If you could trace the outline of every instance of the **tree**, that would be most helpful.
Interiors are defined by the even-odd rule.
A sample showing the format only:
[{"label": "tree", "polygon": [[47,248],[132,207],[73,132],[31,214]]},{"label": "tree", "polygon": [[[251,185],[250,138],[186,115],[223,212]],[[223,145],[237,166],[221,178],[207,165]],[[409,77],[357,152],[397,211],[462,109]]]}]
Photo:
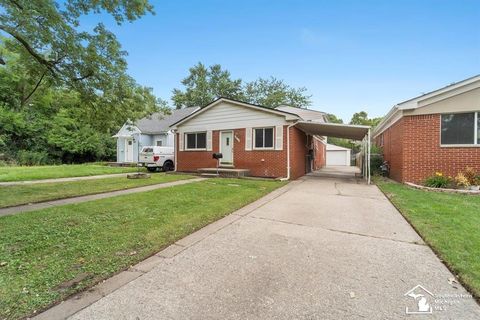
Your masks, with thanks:
[{"label": "tree", "polygon": [[75,90],[54,82],[39,87],[26,104],[21,102],[35,84],[30,75],[28,63],[32,61],[23,55],[9,51],[6,46],[0,45],[6,64],[0,67],[0,158],[26,165],[65,162],[76,162],[110,160],[115,152],[115,142],[112,136],[127,119],[136,119],[161,108],[166,108],[166,103],[156,98],[151,94],[150,89],[136,85],[133,79],[127,76],[115,80],[116,90],[110,90],[92,98],[85,104],[85,97]]},{"label": "tree", "polygon": [[246,102],[272,108],[282,105],[288,105],[298,107],[306,107],[311,105],[311,95],[306,94],[307,89],[305,87],[295,88],[291,87],[282,80],[272,77],[267,79],[263,78],[260,78],[254,81],[247,83],[244,88],[244,93]]},{"label": "tree", "polygon": [[359,111],[361,112],[354,113],[350,122],[350,124],[359,125],[365,125],[375,127],[382,119],[382,117],[369,119],[368,116],[367,112],[363,111]]},{"label": "tree", "polygon": [[343,120],[342,119],[337,117],[336,115],[332,114],[327,114],[328,121],[331,123],[334,123],[343,124]]},{"label": "tree", "polygon": [[[153,12],[153,7],[145,0],[121,0],[117,1],[103,0],[68,0],[64,1],[44,0],[0,0],[0,30],[9,37],[10,41],[1,40],[9,50],[19,55],[30,76],[28,80],[28,91],[21,95],[20,104],[25,105],[42,84],[65,86],[81,94],[83,104],[100,105],[99,99],[107,100],[117,97],[111,101],[116,103],[127,96],[141,95],[133,99],[144,99],[151,103],[151,94],[148,89],[139,87],[126,73],[127,65],[125,60],[126,52],[121,50],[121,47],[114,34],[108,31],[103,24],[99,23],[91,31],[79,30],[81,16],[91,13],[106,12],[112,15],[118,24],[134,21],[148,12]],[[10,63],[1,52],[0,64]],[[119,112],[125,111],[120,105]]]},{"label": "tree", "polygon": [[194,106],[204,106],[216,99],[220,97],[224,97],[264,106],[274,108],[280,105],[289,105],[299,107],[305,107],[311,104],[310,97],[312,96],[306,94],[306,88],[293,88],[282,81],[273,77],[267,79],[261,78],[243,85],[241,79],[232,80],[229,72],[221,68],[218,64],[208,67],[200,63],[189,69],[189,75],[181,82],[185,89],[174,89],[173,92],[172,100],[176,108],[180,108]]},{"label": "tree", "polygon": [[239,100],[243,100],[242,85],[242,81],[239,79],[232,80],[230,74],[227,70],[223,70],[218,63],[207,68],[204,64],[200,63],[189,69],[189,75],[181,81],[182,85],[186,88],[183,91],[179,89],[174,89],[173,92],[172,100],[177,109],[185,107],[200,106],[204,106],[211,102],[218,97],[225,97]]}]

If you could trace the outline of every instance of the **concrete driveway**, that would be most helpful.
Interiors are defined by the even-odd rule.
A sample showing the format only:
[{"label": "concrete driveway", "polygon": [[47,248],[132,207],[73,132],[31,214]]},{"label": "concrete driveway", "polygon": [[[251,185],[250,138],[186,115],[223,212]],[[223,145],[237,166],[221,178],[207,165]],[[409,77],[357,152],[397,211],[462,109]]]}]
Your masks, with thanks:
[{"label": "concrete driveway", "polygon": [[[177,244],[178,254],[171,256],[165,255],[162,262],[149,271],[74,315],[72,319],[387,319],[480,319],[480,308],[472,298],[461,296],[469,294],[459,285],[448,281],[453,276],[377,188],[366,185],[350,176],[327,177],[321,173],[305,177],[288,185],[285,189],[256,205],[250,213],[247,208],[227,217],[222,228],[212,233],[201,232]],[[435,297],[419,288],[414,293],[423,295],[427,303],[435,309],[431,315],[406,316],[406,306],[411,311],[417,310],[421,295],[415,298],[403,294],[420,284]]]}]

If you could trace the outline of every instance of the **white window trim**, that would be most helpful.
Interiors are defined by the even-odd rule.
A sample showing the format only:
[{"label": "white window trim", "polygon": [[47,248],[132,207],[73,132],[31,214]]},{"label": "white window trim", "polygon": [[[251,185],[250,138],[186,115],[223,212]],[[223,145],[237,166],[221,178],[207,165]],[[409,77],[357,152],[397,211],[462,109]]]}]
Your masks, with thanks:
[{"label": "white window trim", "polygon": [[[194,134],[205,133],[207,139],[207,132],[205,131],[199,131],[197,132],[185,132],[184,135],[184,150],[187,151],[207,151],[207,148],[188,148],[187,135],[190,134]],[[207,140],[206,142],[207,145]]]},{"label": "white window trim", "polygon": [[[253,128],[252,142],[253,150],[275,150],[275,127],[271,126],[267,126],[269,127],[259,127]],[[259,129],[269,129],[271,128],[273,130],[272,135],[272,147],[256,147],[256,130]],[[265,131],[263,131],[264,133],[263,132],[264,143],[265,145]]]},{"label": "white window trim", "polygon": [[161,146],[160,144],[161,147],[163,147],[163,140],[156,140],[155,142],[155,146],[160,146],[158,145],[158,142],[161,142]]},{"label": "white window trim", "polygon": [[[440,116],[440,128],[439,132],[440,138],[440,147],[444,148],[467,147],[480,147],[480,145],[478,142],[478,119],[480,111],[468,111],[466,112],[455,112],[441,113]],[[443,115],[456,114],[462,114],[465,113],[474,113],[474,143],[472,144],[442,144],[442,117]]]}]

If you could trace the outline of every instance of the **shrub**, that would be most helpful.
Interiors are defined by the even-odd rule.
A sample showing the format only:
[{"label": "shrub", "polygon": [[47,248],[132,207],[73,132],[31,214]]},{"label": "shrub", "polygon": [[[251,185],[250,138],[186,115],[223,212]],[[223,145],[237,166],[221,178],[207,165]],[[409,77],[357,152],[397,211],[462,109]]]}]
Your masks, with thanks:
[{"label": "shrub", "polygon": [[463,173],[463,174],[468,181],[469,183],[469,185],[475,185],[475,182],[477,175],[476,171],[472,168],[471,167],[467,167]]},{"label": "shrub", "polygon": [[451,185],[452,182],[450,177],[448,177],[444,176],[441,172],[436,172],[435,174],[427,178],[424,183],[426,187],[439,188],[446,188]]},{"label": "shrub", "polygon": [[47,152],[43,152],[24,150],[20,150],[17,154],[16,160],[19,165],[43,165],[50,164],[51,162]]},{"label": "shrub", "polygon": [[380,154],[372,154],[370,160],[370,169],[372,174],[379,174],[381,173],[380,166],[382,165],[383,161],[383,156]]},{"label": "shrub", "polygon": [[461,172],[459,172],[455,178],[455,181],[458,187],[462,187],[466,188],[470,186],[471,185],[469,180],[465,174]]},{"label": "shrub", "polygon": [[474,184],[475,185],[480,186],[480,175],[478,175],[475,177]]}]

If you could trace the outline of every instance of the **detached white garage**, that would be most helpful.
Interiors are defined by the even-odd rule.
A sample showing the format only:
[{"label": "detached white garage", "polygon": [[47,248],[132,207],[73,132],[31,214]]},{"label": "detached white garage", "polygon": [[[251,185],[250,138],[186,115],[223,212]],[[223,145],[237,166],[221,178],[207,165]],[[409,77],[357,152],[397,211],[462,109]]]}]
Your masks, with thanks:
[{"label": "detached white garage", "polygon": [[350,166],[351,149],[346,148],[330,144],[326,144],[326,165],[329,166]]}]

